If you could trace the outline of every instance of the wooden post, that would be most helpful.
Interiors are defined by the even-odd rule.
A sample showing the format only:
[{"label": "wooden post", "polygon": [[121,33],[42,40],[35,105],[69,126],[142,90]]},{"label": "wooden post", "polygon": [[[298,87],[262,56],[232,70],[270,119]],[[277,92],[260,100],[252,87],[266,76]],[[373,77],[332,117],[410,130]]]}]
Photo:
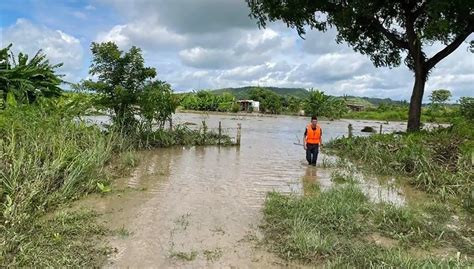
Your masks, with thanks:
[{"label": "wooden post", "polygon": [[380,124],[380,129],[379,134],[382,134],[382,124]]},{"label": "wooden post", "polygon": [[240,145],[241,141],[241,123],[238,123],[237,126],[237,134],[236,141],[236,145]]},{"label": "wooden post", "polygon": [[207,132],[207,126],[205,121],[202,121],[203,130],[203,134],[206,134]]},{"label": "wooden post", "polygon": [[170,117],[169,120],[169,125],[171,132],[173,129],[173,124],[172,117]]},{"label": "wooden post", "polygon": [[218,137],[218,145],[221,145],[221,140],[222,130],[221,121],[219,121]]},{"label": "wooden post", "polygon": [[353,133],[352,135],[353,129],[352,124],[349,124],[348,127],[348,138],[352,138],[352,137]]}]

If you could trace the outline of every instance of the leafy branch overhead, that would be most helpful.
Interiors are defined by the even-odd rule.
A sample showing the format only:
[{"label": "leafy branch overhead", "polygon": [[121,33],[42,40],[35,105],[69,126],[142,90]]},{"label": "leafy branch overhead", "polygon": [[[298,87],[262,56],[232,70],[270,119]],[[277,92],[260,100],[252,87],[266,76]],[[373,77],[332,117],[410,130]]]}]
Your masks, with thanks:
[{"label": "leafy branch overhead", "polygon": [[[408,130],[412,131],[420,129],[421,104],[426,81],[432,68],[459,47],[474,30],[474,1],[470,0],[436,1],[430,0],[421,1],[409,0],[398,1],[350,0],[323,0],[319,1],[295,0],[246,0],[251,10],[251,17],[257,19],[259,27],[266,27],[267,23],[281,20],[289,27],[296,29],[299,35],[303,37],[308,29],[324,31],[331,27],[337,28],[337,42],[347,42],[356,51],[369,56],[376,67],[395,67],[400,65],[402,61],[402,55],[407,55],[403,62],[415,73],[415,81],[410,104]],[[424,50],[424,46],[430,46],[435,42],[443,43],[445,47],[429,57]]]}]

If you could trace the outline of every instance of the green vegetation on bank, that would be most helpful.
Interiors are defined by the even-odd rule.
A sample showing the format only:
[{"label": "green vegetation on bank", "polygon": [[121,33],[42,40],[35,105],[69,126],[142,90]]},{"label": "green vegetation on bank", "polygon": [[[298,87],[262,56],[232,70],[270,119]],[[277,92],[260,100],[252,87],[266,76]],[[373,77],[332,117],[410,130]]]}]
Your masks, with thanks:
[{"label": "green vegetation on bank", "polygon": [[355,161],[377,173],[385,175],[402,176],[411,184],[420,189],[435,194],[441,199],[455,200],[463,204],[467,210],[474,212],[474,198],[472,192],[474,188],[474,173],[472,160],[474,144],[474,123],[466,120],[459,120],[450,127],[415,133],[411,133],[400,135],[391,134],[375,135],[368,137],[341,138],[330,142],[327,147],[336,150],[336,154]]},{"label": "green vegetation on bank", "polygon": [[[1,99],[0,110],[0,197],[0,267],[100,267],[108,251],[100,237],[110,232],[96,223],[94,212],[64,211],[70,202],[92,192],[109,193],[111,181],[127,168],[137,164],[131,152],[137,149],[178,145],[188,145],[231,144],[230,138],[207,130],[207,126],[194,130],[178,125],[171,129],[165,128],[165,123],[175,110],[174,96],[168,83],[143,79],[152,71],[143,66],[143,60],[139,49],[132,49],[128,54],[121,52],[113,43],[93,44],[96,55],[94,60],[97,68],[91,68],[99,81],[88,81],[76,87],[89,89],[97,94],[65,93],[59,88],[58,94],[48,94],[52,87],[58,87],[61,78],[55,72],[57,65],[49,65],[44,55],[40,53],[31,60],[42,64],[28,63],[24,60],[15,66],[9,48],[1,51],[0,80]],[[104,129],[83,120],[83,116],[98,110],[113,111],[111,125]],[[28,59],[26,55],[20,55],[20,59]]]},{"label": "green vegetation on bank", "polygon": [[273,92],[279,96],[286,98],[293,97],[299,99],[303,99],[307,97],[309,92],[305,89],[301,88],[290,88],[270,87],[260,86],[256,87],[248,86],[249,87],[231,88],[226,88],[213,90],[212,93],[218,94],[220,95],[226,93],[230,94],[234,96],[238,99],[251,99],[252,92],[255,88],[259,88],[263,90],[268,90]]},{"label": "green vegetation on bank", "polygon": [[[329,190],[321,191],[319,185],[305,186],[305,196],[286,195],[273,192],[269,194],[265,203],[263,229],[265,236],[264,241],[269,249],[285,259],[302,261],[313,266],[370,268],[458,268],[474,266],[473,222],[474,204],[474,175],[473,164],[474,134],[473,99],[465,98],[461,101],[460,112],[450,127],[399,135],[395,134],[374,135],[367,137],[340,138],[326,144],[326,148],[342,159],[335,165],[332,180],[335,185]],[[407,184],[422,191],[413,198],[407,194],[405,203],[400,205],[369,199],[355,175],[358,169],[371,174],[389,176],[396,179],[399,184]],[[351,165],[346,161],[352,161],[356,166]]]},{"label": "green vegetation on bank", "polygon": [[[176,94],[176,99],[180,107],[186,110],[230,112],[236,113],[241,110],[237,101],[241,99],[248,99],[260,102],[260,113],[298,115],[302,112],[306,115],[317,115],[332,119],[344,118],[351,119],[360,119],[386,121],[408,121],[409,104],[405,101],[395,101],[387,99],[346,96],[338,97],[330,96],[319,90],[305,90],[304,98],[299,94],[292,95],[290,90],[295,90],[297,94],[302,91],[289,88],[255,87],[243,87],[245,88],[214,90],[215,91],[202,90],[197,92]],[[450,91],[441,89],[433,91],[434,97],[430,98],[431,102],[423,106],[421,117],[422,122],[448,123],[454,118],[459,116],[462,103],[470,100],[469,96],[460,98],[456,104],[446,104],[450,97]],[[242,95],[243,91],[245,98],[240,98],[232,93]]]},{"label": "green vegetation on bank", "polygon": [[[301,197],[270,193],[265,203],[263,228],[265,236],[264,240],[269,249],[285,259],[302,261],[311,265],[339,268],[353,267],[358,268],[419,268],[424,267],[445,268],[462,267],[472,263],[472,246],[460,235],[469,231],[467,227],[448,228],[450,217],[446,215],[451,210],[449,206],[436,202],[430,202],[424,207],[416,209],[410,206],[396,206],[391,204],[371,202],[354,182],[336,186],[327,191],[317,191],[309,196]],[[447,257],[436,256],[436,250],[449,253]],[[453,248],[460,251],[460,256],[452,252]],[[348,183],[354,180],[346,179]]]}]

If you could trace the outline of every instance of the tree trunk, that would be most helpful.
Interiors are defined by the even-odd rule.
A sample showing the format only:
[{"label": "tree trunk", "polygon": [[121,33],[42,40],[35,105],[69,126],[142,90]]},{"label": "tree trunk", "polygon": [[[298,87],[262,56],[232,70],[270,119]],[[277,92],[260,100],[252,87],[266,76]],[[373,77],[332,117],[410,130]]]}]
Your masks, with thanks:
[{"label": "tree trunk", "polygon": [[410,102],[407,129],[408,132],[418,131],[420,130],[421,108],[425,85],[427,78],[427,72],[421,67],[415,67],[415,82]]}]

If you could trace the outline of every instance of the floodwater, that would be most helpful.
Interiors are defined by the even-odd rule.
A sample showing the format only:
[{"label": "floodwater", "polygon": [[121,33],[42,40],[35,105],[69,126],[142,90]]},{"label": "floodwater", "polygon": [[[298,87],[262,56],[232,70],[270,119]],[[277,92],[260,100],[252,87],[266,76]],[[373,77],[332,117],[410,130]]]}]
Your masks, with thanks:
[{"label": "floodwater", "polygon": [[[330,188],[334,182],[330,180],[332,169],[323,167],[322,163],[334,160],[332,156],[325,156],[323,147],[316,167],[307,166],[305,159],[305,152],[300,144],[308,119],[295,117],[269,117],[187,114],[176,114],[173,123],[200,123],[205,120],[209,128],[216,128],[220,120],[226,133],[235,137],[237,123],[242,123],[242,138],[240,147],[178,147],[141,152],[139,165],[132,173],[131,177],[118,181],[115,188],[127,190],[113,193],[104,197],[88,199],[85,204],[103,213],[103,218],[109,227],[120,230],[119,234],[110,238],[111,244],[116,250],[107,263],[106,267],[205,268],[262,268],[301,267],[296,265],[290,265],[254,245],[263,237],[258,228],[262,218],[262,210],[267,192],[272,191],[302,195],[311,190],[311,184],[318,184],[323,189]],[[388,184],[381,185],[375,180],[358,175],[357,180],[372,200],[404,204],[403,191]],[[320,122],[323,132],[323,142],[346,134],[350,122],[354,128],[354,135],[364,135],[359,131],[365,126],[374,126],[377,130],[382,122],[341,120]],[[405,130],[406,126],[399,123],[383,124],[383,132]]]}]

